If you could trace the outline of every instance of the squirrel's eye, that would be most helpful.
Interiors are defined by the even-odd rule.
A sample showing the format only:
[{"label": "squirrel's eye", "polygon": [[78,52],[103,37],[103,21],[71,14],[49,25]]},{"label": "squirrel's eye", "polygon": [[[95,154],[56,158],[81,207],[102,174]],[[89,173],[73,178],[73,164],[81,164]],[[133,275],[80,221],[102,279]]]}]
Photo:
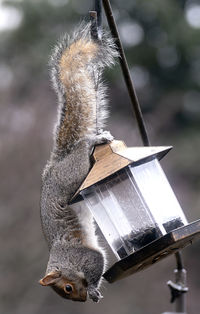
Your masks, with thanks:
[{"label": "squirrel's eye", "polygon": [[66,294],[67,293],[73,292],[72,291],[73,289],[71,285],[69,284],[68,283],[65,287]]}]

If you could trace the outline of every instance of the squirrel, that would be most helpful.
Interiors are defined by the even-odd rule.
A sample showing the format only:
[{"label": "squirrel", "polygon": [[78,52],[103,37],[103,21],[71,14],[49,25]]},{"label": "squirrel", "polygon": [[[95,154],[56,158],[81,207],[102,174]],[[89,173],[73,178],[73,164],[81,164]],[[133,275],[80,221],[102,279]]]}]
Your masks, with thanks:
[{"label": "squirrel", "polygon": [[99,301],[102,296],[99,290],[102,275],[104,271],[106,260],[103,248],[99,245],[92,216],[82,201],[71,206],[69,202],[87,175],[92,165],[91,156],[95,145],[107,142],[113,139],[110,132],[102,130],[105,120],[108,115],[107,110],[106,89],[102,81],[102,70],[114,64],[114,58],[118,56],[114,41],[110,34],[103,31],[100,39],[92,36],[92,22],[83,22],[71,36],[65,35],[55,48],[50,60],[51,74],[54,89],[58,98],[58,118],[55,128],[53,149],[42,176],[42,186],[40,206],[41,210],[41,220],[43,232],[48,244],[50,254],[45,276],[39,281],[42,286],[50,286],[62,297],[76,301],[87,301],[87,296],[95,302]]}]

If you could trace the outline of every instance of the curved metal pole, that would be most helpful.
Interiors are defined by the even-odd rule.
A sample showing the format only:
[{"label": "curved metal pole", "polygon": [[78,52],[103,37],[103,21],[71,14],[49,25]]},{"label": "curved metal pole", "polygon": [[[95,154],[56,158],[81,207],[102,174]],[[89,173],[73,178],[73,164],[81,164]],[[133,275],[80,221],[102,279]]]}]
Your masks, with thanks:
[{"label": "curved metal pole", "polygon": [[[119,60],[123,74],[124,78],[129,94],[138,125],[140,133],[144,146],[150,146],[150,140],[149,140],[145,124],[140,106],[133,84],[127,62],[126,58],[117,27],[109,0],[102,0],[105,12],[110,29],[113,36],[116,40],[116,44],[120,55]],[[177,271],[176,279],[176,283],[182,285],[184,291],[181,291],[179,296],[175,297],[176,302],[176,312],[185,312],[185,292],[187,291],[186,284],[186,272],[183,266],[182,258],[180,252],[176,252],[175,255],[177,266],[176,273]],[[100,5],[101,0],[94,1]]]},{"label": "curved metal pole", "polygon": [[128,90],[132,105],[136,118],[138,125],[138,126],[140,133],[144,146],[150,146],[150,142],[148,136],[144,120],[142,114],[138,99],[134,88],[127,62],[123,47],[120,38],[115,21],[112,11],[112,9],[109,0],[102,0],[105,12],[110,29],[113,36],[116,40],[116,44],[120,55],[119,60],[123,74],[126,85]]}]

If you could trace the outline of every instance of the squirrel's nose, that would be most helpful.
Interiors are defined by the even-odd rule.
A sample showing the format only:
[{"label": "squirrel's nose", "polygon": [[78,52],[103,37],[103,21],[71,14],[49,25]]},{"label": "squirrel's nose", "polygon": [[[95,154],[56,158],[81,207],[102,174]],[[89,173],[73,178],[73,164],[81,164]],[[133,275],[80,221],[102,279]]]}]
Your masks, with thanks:
[{"label": "squirrel's nose", "polygon": [[75,301],[85,302],[87,299],[87,293],[85,294],[86,293],[82,294],[77,298],[72,299]]},{"label": "squirrel's nose", "polygon": [[80,294],[81,301],[85,302],[87,299],[87,291],[85,291]]}]

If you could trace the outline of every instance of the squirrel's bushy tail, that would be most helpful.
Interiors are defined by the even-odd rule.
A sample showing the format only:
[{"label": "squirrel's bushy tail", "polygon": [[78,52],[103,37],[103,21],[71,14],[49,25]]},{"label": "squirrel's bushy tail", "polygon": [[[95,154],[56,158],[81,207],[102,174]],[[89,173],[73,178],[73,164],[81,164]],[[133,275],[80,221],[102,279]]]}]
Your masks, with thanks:
[{"label": "squirrel's bushy tail", "polygon": [[91,36],[91,23],[81,24],[71,37],[66,34],[55,48],[50,61],[52,79],[54,88],[58,96],[59,104],[59,108],[58,121],[56,127],[55,141],[56,149],[69,152],[71,147],[81,140],[97,133],[99,129],[103,128],[105,119],[107,117],[106,94],[106,89],[102,81],[102,71],[105,66],[110,66],[114,63],[114,59],[118,54],[113,40],[111,36],[103,32],[101,40],[94,40]]}]

